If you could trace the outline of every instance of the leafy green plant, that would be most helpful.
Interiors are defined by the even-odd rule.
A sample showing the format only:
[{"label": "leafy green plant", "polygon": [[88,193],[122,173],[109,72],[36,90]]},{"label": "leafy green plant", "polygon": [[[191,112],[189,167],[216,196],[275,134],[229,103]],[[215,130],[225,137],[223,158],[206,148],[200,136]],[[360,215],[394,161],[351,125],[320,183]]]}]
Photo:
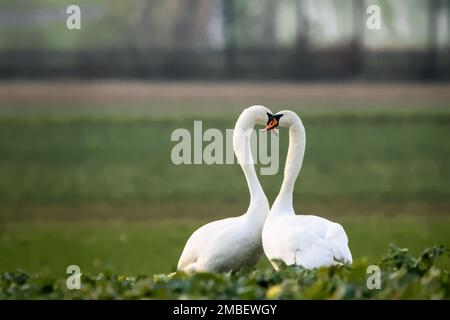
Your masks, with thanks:
[{"label": "leafy green plant", "polygon": [[49,278],[38,274],[30,275],[20,271],[0,274],[0,299],[203,299],[207,298],[214,299],[450,299],[450,280],[448,271],[440,269],[436,263],[439,257],[449,258],[449,251],[441,246],[435,246],[426,250],[417,258],[410,255],[408,250],[391,245],[388,252],[379,264],[381,285],[380,289],[369,289],[367,285],[367,272],[368,262],[364,259],[355,261],[352,266],[340,265],[312,270],[307,270],[299,267],[283,266],[279,272],[271,269],[242,270],[238,272],[222,274],[214,273],[198,273],[190,275],[180,272],[169,275],[138,276],[134,277],[113,274],[110,270],[98,275],[82,275],[82,287],[78,290],[69,290],[66,286],[66,278]]}]

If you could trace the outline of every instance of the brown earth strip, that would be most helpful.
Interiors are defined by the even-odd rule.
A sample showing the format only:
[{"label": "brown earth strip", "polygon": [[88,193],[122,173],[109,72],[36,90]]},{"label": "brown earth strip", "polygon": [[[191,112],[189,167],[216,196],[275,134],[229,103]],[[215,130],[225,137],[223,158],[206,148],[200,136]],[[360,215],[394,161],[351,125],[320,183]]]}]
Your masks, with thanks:
[{"label": "brown earth strip", "polygon": [[[139,82],[101,81],[99,82],[9,82],[0,84],[0,109],[7,107],[33,106],[51,104],[66,106],[124,104],[136,104],[162,102],[212,102],[242,105],[261,102],[290,102],[298,104],[345,105],[371,106],[376,105],[399,105],[403,106],[420,105],[450,105],[450,83],[432,84],[417,84],[395,83],[379,84],[357,83],[267,83],[233,82],[206,83],[198,82]],[[214,103],[210,106],[214,108]]]}]

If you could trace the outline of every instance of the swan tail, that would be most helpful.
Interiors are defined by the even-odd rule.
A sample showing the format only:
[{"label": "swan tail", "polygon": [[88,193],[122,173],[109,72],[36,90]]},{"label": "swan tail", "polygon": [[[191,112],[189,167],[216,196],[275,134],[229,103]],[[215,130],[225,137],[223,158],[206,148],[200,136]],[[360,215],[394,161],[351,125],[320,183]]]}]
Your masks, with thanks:
[{"label": "swan tail", "polygon": [[340,224],[335,223],[328,229],[325,237],[329,242],[334,255],[335,261],[342,263],[347,263],[351,264],[353,262],[352,255],[349,248],[348,243],[348,238],[343,228]]}]

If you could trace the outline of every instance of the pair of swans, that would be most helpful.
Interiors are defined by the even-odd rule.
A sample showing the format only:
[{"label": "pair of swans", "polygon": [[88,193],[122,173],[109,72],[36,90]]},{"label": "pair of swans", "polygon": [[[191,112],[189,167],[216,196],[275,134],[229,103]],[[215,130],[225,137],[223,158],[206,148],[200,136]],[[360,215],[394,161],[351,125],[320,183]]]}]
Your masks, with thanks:
[{"label": "pair of swans", "polygon": [[[349,249],[347,236],[341,225],[319,217],[310,215],[296,215],[293,208],[293,193],[295,182],[302,166],[306,141],[305,128],[297,114],[288,110],[279,112],[274,115],[269,109],[263,106],[252,106],[242,112],[235,125],[233,143],[235,154],[246,178],[250,194],[250,204],[246,213],[240,216],[211,222],[197,229],[188,240],[179,260],[178,271],[199,272],[204,271],[225,272],[255,265],[264,252],[276,270],[280,269],[277,260],[283,261],[287,265],[295,265],[310,269],[341,263],[352,263],[352,257]],[[252,158],[250,142],[248,135],[256,124],[266,125],[266,130],[272,130],[279,126],[289,128],[289,147],[285,166],[283,182],[279,193],[271,208],[257,177]]]}]

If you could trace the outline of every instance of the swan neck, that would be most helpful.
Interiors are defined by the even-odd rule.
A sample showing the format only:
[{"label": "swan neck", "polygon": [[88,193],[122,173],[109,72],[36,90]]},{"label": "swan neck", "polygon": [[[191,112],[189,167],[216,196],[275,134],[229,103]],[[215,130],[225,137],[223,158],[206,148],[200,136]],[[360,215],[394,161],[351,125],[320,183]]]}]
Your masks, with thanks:
[{"label": "swan neck", "polygon": [[294,212],[293,207],[293,194],[295,183],[301,169],[305,151],[306,141],[306,136],[304,127],[300,120],[289,127],[289,146],[285,165],[283,182],[278,195],[274,203],[273,207],[275,211]]},{"label": "swan neck", "polygon": [[251,136],[255,123],[256,122],[246,115],[242,115],[238,120],[235,127],[233,135],[233,146],[236,157],[244,173],[247,183],[251,199],[248,211],[246,212],[250,215],[255,215],[265,210],[255,210],[263,203],[268,206],[267,199],[259,181],[255,170],[253,158],[251,150]]}]

